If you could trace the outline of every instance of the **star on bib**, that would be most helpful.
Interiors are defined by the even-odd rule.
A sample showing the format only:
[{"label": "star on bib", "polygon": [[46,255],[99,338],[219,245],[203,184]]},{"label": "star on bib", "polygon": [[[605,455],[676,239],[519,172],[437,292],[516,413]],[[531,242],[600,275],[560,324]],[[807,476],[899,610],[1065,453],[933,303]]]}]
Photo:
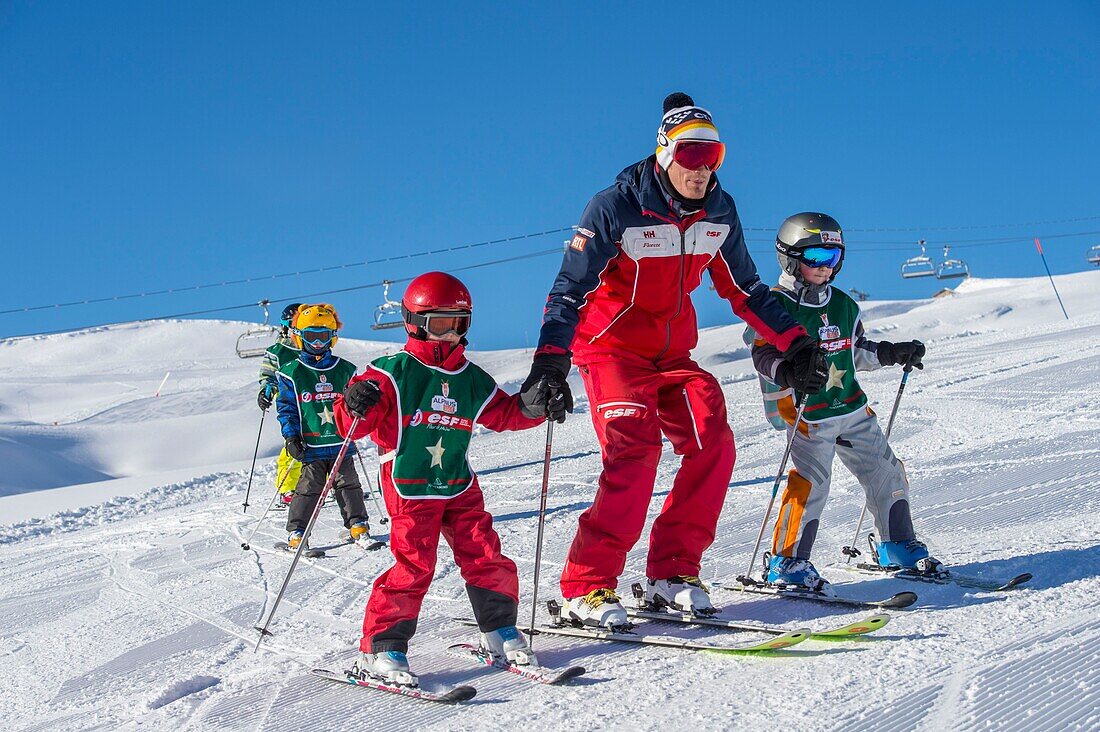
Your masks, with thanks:
[{"label": "star on bib", "polygon": [[830,363],[829,368],[828,378],[825,389],[827,391],[833,388],[843,388],[843,377],[846,373],[846,370],[837,369],[834,364]]},{"label": "star on bib", "polygon": [[318,416],[320,417],[322,424],[334,424],[334,414],[326,405],[324,409],[320,412]]},{"label": "star on bib", "polygon": [[442,457],[446,448],[442,447],[442,438],[441,436],[435,446],[425,447],[425,448],[432,456],[430,467],[442,466]]}]

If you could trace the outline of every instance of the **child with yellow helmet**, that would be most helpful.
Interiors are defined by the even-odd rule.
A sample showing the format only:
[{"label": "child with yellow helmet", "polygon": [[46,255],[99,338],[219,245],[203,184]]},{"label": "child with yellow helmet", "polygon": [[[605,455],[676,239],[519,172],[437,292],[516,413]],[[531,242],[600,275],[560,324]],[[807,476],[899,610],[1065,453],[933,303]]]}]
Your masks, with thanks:
[{"label": "child with yellow helmet", "polygon": [[295,346],[300,350],[298,358],[282,366],[278,371],[279,385],[277,402],[278,414],[287,453],[302,464],[302,471],[289,510],[286,528],[289,533],[287,544],[291,550],[298,546],[330,472],[335,472],[334,493],[352,540],[363,545],[371,542],[367,515],[360,482],[354,468],[355,445],[351,444],[341,465],[335,465],[344,438],[337,432],[332,404],[358,370],[354,364],[331,353],[342,324],[333,305],[321,303],[300,305],[291,330]]}]

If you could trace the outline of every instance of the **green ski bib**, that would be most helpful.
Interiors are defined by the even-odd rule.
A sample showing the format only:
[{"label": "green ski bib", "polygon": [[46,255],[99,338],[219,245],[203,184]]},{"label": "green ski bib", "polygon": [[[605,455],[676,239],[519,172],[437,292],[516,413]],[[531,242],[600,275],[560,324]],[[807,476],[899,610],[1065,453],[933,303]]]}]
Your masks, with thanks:
[{"label": "green ski bib", "polygon": [[296,359],[279,369],[284,381],[290,379],[296,395],[303,439],[306,445],[313,448],[340,445],[344,439],[337,431],[331,402],[343,392],[356,370],[355,365],[338,357],[335,364],[327,369],[313,368]]},{"label": "green ski bib", "polygon": [[371,365],[389,377],[398,395],[398,444],[395,450],[381,457],[383,461],[393,460],[392,479],[399,495],[407,499],[430,499],[449,498],[464,492],[473,481],[473,472],[467,461],[467,452],[476,419],[497,388],[495,380],[479,367],[469,362],[457,371],[451,372],[427,366],[405,351],[377,359]]},{"label": "green ski bib", "polygon": [[819,393],[807,396],[803,417],[808,422],[820,421],[852,413],[866,405],[868,399],[856,380],[855,360],[853,354],[855,328],[860,316],[858,305],[848,295],[831,287],[824,305],[797,304],[796,297],[773,288],[773,295],[794,319],[802,325],[810,335],[817,336],[826,355],[829,373],[827,384]]}]

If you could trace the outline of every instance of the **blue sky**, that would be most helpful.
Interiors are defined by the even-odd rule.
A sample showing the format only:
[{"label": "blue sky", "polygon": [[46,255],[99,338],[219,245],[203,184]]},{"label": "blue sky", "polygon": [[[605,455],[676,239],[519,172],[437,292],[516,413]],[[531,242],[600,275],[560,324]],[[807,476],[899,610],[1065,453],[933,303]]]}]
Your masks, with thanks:
[{"label": "blue sky", "polygon": [[[1029,237],[1041,234],[1054,273],[1085,270],[1084,250],[1100,241],[1100,7],[1095,3],[785,3],[777,10],[731,3],[655,4],[410,4],[153,1],[100,3],[0,1],[0,239],[10,267],[0,300],[6,310],[310,270],[568,227],[591,197],[625,167],[651,153],[664,95],[683,89],[712,112],[729,152],[719,177],[738,205],[760,273],[771,281],[778,272],[770,244],[783,217],[808,208],[832,213],[847,229],[850,249],[839,283],[884,298],[925,297],[944,283],[900,280],[898,266],[926,237],[935,256],[947,241],[979,277],[1030,276],[1044,273]],[[202,310],[362,285],[549,250],[568,237],[557,233],[429,257],[81,306],[0,314],[0,337]],[[560,259],[554,254],[461,272],[475,295],[474,345],[484,349],[536,341],[542,304]],[[365,337],[381,290],[368,288],[326,296],[340,309],[348,336]],[[703,290],[695,298],[703,326],[731,322],[729,307]],[[205,316],[254,320],[253,307]]]}]

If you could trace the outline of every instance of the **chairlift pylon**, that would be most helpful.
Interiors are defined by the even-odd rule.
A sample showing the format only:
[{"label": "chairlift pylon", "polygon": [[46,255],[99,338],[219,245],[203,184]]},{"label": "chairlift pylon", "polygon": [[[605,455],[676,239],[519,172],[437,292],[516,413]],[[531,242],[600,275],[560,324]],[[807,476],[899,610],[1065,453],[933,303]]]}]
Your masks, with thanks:
[{"label": "chairlift pylon", "polygon": [[262,356],[278,336],[278,329],[269,324],[269,300],[265,299],[258,302],[257,305],[262,308],[264,315],[263,325],[249,330],[239,336],[236,343],[236,353],[241,359]]},{"label": "chairlift pylon", "polygon": [[933,276],[937,274],[936,269],[932,261],[926,254],[926,243],[924,239],[918,241],[921,250],[921,254],[908,259],[902,264],[900,272],[902,278],[908,279],[915,278]]},{"label": "chairlift pylon", "polygon": [[936,270],[936,277],[941,280],[948,279],[965,278],[970,276],[969,268],[965,261],[955,258],[949,258],[949,245],[944,245],[943,260]]},{"label": "chairlift pylon", "polygon": [[404,326],[404,318],[400,301],[391,300],[388,293],[392,281],[383,280],[383,303],[375,309],[375,321],[370,328],[374,330],[392,329]]},{"label": "chairlift pylon", "polygon": [[1100,266],[1100,245],[1093,245],[1086,255],[1087,261],[1091,264],[1098,266]]}]

